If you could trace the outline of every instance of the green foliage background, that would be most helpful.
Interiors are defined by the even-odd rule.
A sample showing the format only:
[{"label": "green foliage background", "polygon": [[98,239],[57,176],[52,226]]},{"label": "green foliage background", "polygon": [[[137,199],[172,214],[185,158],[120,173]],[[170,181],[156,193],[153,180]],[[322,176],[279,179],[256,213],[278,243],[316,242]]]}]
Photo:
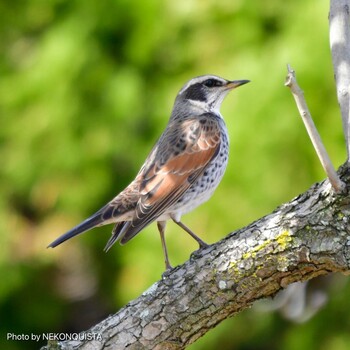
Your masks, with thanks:
[{"label": "green foliage background", "polygon": [[[94,212],[126,186],[135,175],[168,120],[176,93],[186,81],[196,75],[211,73],[231,79],[249,79],[253,82],[233,92],[225,101],[222,108],[231,137],[231,158],[225,177],[212,200],[184,218],[184,222],[208,242],[215,242],[231,231],[249,223],[307,189],[310,185],[325,178],[288,89],[283,86],[288,62],[294,67],[321,135],[337,168],[345,159],[345,150],[335,92],[328,37],[328,0],[265,1],[223,0],[147,0],[84,1],[52,0],[16,1],[2,0],[0,4],[0,192],[0,342],[8,349],[38,349],[43,343],[6,341],[7,333],[22,334],[54,332],[74,332],[85,330],[141,293],[159,278],[164,268],[159,238],[155,225],[151,225],[125,247],[116,246],[106,255],[102,250],[110,234],[111,227],[96,229],[53,250],[45,248],[53,239]],[[276,313],[261,313],[253,309],[223,323],[193,345],[189,349],[318,349],[337,350],[348,349],[350,343],[349,284],[333,285],[328,304],[313,319],[303,324],[291,324]],[[196,246],[187,235],[170,223],[167,233],[171,259],[174,265],[184,263]]]}]

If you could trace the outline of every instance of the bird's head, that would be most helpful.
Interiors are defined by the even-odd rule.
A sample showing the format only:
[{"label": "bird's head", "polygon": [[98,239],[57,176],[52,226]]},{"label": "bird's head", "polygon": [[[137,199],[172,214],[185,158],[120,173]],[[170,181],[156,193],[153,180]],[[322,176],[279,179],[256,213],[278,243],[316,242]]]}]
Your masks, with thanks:
[{"label": "bird's head", "polygon": [[214,75],[204,75],[202,76],[196,77],[187,82],[182,88],[178,94],[176,100],[175,105],[179,104],[186,104],[188,103],[201,109],[208,112],[210,111],[218,113],[222,102],[227,93],[237,87],[249,82],[249,80],[236,80],[232,81],[224,79]]}]

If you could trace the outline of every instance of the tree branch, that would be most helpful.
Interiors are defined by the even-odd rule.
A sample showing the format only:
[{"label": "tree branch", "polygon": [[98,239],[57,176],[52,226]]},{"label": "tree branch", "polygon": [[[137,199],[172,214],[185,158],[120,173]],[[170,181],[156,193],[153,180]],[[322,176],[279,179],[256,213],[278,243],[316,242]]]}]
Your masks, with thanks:
[{"label": "tree branch", "polygon": [[[110,349],[183,349],[200,337],[223,320],[245,309],[259,299],[275,295],[280,290],[297,281],[305,281],[315,277],[333,272],[350,273],[350,200],[345,191],[335,193],[327,180],[313,186],[306,192],[278,208],[272,213],[229,235],[221,241],[201,251],[194,253],[189,261],[171,271],[138,298],[131,302],[114,315],[110,316],[88,331],[81,333],[76,340],[49,344],[44,349]],[[350,41],[349,0],[331,0],[330,13],[330,41],[337,88],[338,101],[340,105],[349,163],[350,147],[349,87],[350,83]],[[347,163],[339,171],[340,178],[345,183],[347,192],[350,186],[350,170]],[[335,189],[341,189],[341,184],[329,177]]]},{"label": "tree branch", "polygon": [[341,182],[338,175],[335,170],[326,150],[323,144],[320,136],[317,130],[310,113],[302,91],[298,84],[296,80],[295,71],[287,64],[288,74],[286,80],[285,85],[290,88],[294,98],[301,117],[303,121],[313,145],[315,149],[319,159],[329,179],[332,186],[336,192],[340,192],[344,189],[345,185]]},{"label": "tree branch", "polygon": [[330,43],[334,73],[337,90],[337,96],[341,111],[343,128],[347,149],[347,158],[349,163],[350,155],[350,119],[349,110],[350,100],[349,96],[350,80],[350,0],[331,0],[330,3],[329,22],[330,28]]},{"label": "tree branch", "polygon": [[[345,193],[337,194],[331,190],[330,183],[326,180],[313,186],[306,192],[278,208],[273,212],[244,228],[230,234],[221,241],[201,251],[194,253],[189,261],[174,269],[138,298],[116,313],[81,335],[81,340],[63,342],[55,345],[60,349],[104,349],[108,347],[115,349],[183,349],[200,337],[223,320],[247,308],[256,300],[275,295],[279,290],[296,281],[303,281],[332,272],[350,273],[350,199]],[[338,172],[349,190],[350,182],[350,169],[344,165]],[[88,334],[99,334],[101,339],[89,340]],[[54,349],[49,345],[45,349]]]}]

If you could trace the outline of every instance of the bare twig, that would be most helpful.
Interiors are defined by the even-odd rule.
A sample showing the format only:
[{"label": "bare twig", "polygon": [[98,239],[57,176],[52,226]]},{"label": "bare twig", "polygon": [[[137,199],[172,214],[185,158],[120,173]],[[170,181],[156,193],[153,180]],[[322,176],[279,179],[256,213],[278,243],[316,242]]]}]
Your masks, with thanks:
[{"label": "bare twig", "polygon": [[341,111],[343,128],[347,149],[347,160],[349,163],[350,151],[350,107],[349,89],[350,87],[350,0],[331,0],[330,3],[329,22],[330,28],[330,44],[336,84],[338,101],[340,106]]},{"label": "bare twig", "polygon": [[332,186],[336,192],[340,192],[344,189],[345,185],[340,179],[333,166],[313,121],[307,105],[302,91],[297,83],[295,75],[295,71],[287,64],[288,74],[286,80],[285,85],[289,87],[292,93],[297,105],[300,114],[302,118],[310,138],[318,156],[321,163],[327,175]]}]

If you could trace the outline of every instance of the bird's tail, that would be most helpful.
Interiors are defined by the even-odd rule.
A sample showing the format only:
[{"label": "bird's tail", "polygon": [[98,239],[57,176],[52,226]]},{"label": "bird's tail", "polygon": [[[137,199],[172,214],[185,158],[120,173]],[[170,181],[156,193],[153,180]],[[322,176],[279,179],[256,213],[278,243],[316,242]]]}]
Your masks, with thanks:
[{"label": "bird's tail", "polygon": [[99,212],[98,212],[93,215],[67,232],[59,237],[54,241],[47,246],[47,248],[53,248],[59,245],[69,239],[75,236],[85,232],[93,228],[102,224],[104,220]]},{"label": "bird's tail", "polygon": [[111,248],[114,243],[122,238],[124,234],[127,230],[130,227],[131,223],[130,221],[124,221],[120,222],[117,222],[112,231],[112,235],[108,241],[104,249],[105,253],[106,252]]}]

